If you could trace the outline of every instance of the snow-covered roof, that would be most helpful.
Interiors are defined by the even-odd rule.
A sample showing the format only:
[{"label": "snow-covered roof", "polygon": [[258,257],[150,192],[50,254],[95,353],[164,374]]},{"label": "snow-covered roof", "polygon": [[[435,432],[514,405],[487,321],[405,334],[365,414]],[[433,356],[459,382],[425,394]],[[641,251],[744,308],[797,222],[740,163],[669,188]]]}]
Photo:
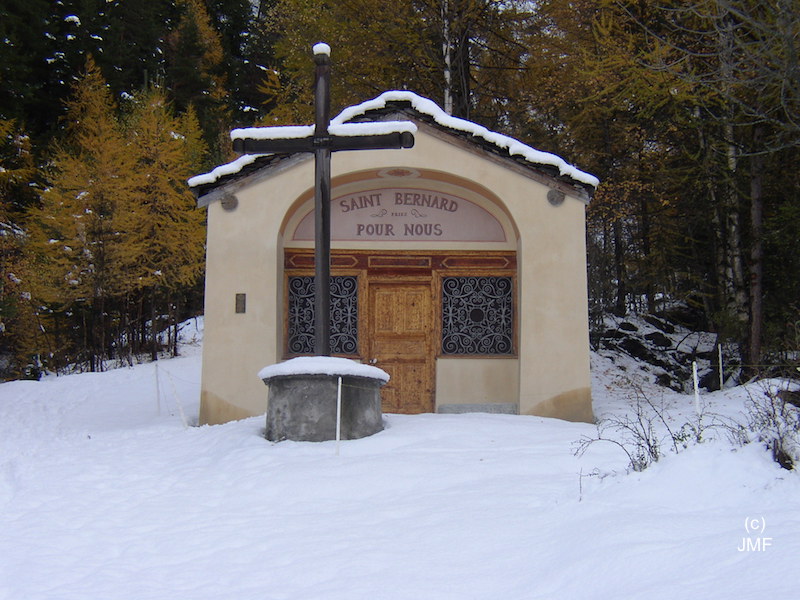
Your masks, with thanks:
[{"label": "snow-covered roof", "polygon": [[[395,102],[409,102],[415,111],[430,118],[437,124],[447,129],[467,134],[506,152],[512,157],[519,157],[532,165],[555,167],[559,174],[586,186],[595,187],[599,184],[598,178],[571,165],[555,154],[538,150],[506,135],[495,132],[473,122],[449,115],[433,101],[408,91],[388,91],[373,99],[347,108],[330,121],[329,133],[342,136],[371,135],[401,131],[415,132],[416,128],[412,123],[393,121],[361,123],[349,123],[354,119],[361,117],[368,112],[387,108],[388,104]],[[312,135],[314,127],[308,126],[268,127],[235,129],[231,133],[231,139],[249,138],[256,139],[283,139],[302,138]],[[218,167],[208,173],[196,176],[187,181],[192,188],[216,184],[224,178],[240,173],[244,167],[253,163],[260,157],[270,155],[244,155],[235,161]]]},{"label": "snow-covered roof", "polygon": [[216,167],[210,172],[193,177],[188,180],[189,187],[196,187],[215,183],[226,176],[238,174],[246,166],[253,163],[260,157],[265,155],[249,154],[245,154],[233,161]]},{"label": "snow-covered roof", "polygon": [[433,118],[437,124],[450,129],[468,133],[507,151],[512,156],[519,156],[531,163],[556,167],[561,175],[569,177],[579,182],[595,187],[600,184],[598,178],[576,168],[557,155],[537,150],[513,138],[490,130],[473,122],[449,115],[434,102],[409,91],[388,91],[373,99],[345,109],[331,121],[332,124],[346,122],[371,110],[384,109],[389,102],[410,102],[414,109]]}]

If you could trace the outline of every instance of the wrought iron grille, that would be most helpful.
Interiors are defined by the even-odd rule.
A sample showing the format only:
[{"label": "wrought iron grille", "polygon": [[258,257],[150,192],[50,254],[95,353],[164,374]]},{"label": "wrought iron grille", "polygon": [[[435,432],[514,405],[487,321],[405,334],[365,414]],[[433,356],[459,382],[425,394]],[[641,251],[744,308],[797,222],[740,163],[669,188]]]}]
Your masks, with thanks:
[{"label": "wrought iron grille", "polygon": [[504,355],[513,353],[514,318],[513,309],[513,282],[511,277],[447,277],[442,279],[442,354],[489,355]]},{"label": "wrought iron grille", "polygon": [[[336,354],[358,354],[358,282],[356,276],[332,276],[330,285],[331,301],[331,353]],[[288,353],[293,354],[313,354],[315,330],[314,325],[314,276],[291,276],[288,281]]]}]

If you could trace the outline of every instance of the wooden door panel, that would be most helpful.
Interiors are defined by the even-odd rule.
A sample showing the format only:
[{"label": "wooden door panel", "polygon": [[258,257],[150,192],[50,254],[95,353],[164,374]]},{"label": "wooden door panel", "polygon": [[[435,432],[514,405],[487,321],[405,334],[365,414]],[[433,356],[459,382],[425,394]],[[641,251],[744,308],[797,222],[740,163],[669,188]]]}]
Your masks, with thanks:
[{"label": "wooden door panel", "polygon": [[370,282],[369,329],[369,340],[370,358],[390,375],[390,381],[382,390],[382,406],[384,412],[416,413],[432,411],[434,379],[432,290],[430,281],[420,283],[402,282]]},{"label": "wooden door panel", "polygon": [[379,361],[378,365],[390,375],[390,383],[381,389],[382,411],[388,413],[395,413],[414,414],[432,411],[431,391],[428,384],[429,378],[429,365],[425,362],[416,362],[394,363],[390,361]]},{"label": "wooden door panel", "polygon": [[394,307],[393,295],[390,289],[373,289],[373,300],[371,304],[373,321],[374,333],[379,335],[390,334],[396,330],[396,326],[395,322],[396,318]]},{"label": "wooden door panel", "polygon": [[420,351],[424,341],[418,339],[396,338],[386,336],[379,339],[372,338],[372,349],[370,355],[373,358],[380,358],[383,360],[392,359],[399,360],[413,358],[422,359],[423,355]]},{"label": "wooden door panel", "polygon": [[408,414],[414,414],[433,411],[431,382],[429,371],[429,366],[427,362],[410,362],[398,364],[396,369],[399,381],[399,407],[396,411]]},{"label": "wooden door panel", "polygon": [[381,388],[381,410],[385,413],[397,413],[401,412],[400,399],[400,393],[397,385],[399,381],[398,372],[394,365],[388,364],[382,364],[380,367],[389,374],[391,384],[387,384]]},{"label": "wooden door panel", "polygon": [[400,298],[399,317],[402,323],[400,328],[403,334],[426,334],[427,325],[430,320],[431,294],[430,288],[428,285],[424,292],[421,290],[403,290],[401,300]]},{"label": "wooden door panel", "polygon": [[374,300],[373,307],[375,322],[375,333],[393,335],[400,337],[410,334],[427,334],[427,325],[430,320],[430,288],[426,283],[425,290],[410,289],[396,284],[386,284],[386,289],[382,286],[374,291]]}]

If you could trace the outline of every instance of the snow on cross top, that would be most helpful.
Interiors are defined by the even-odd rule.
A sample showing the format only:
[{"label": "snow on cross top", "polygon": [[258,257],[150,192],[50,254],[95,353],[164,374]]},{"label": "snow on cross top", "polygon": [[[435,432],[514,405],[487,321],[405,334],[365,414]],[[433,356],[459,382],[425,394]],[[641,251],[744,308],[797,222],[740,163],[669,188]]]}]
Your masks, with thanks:
[{"label": "snow on cross top", "polygon": [[322,54],[330,56],[331,50],[330,46],[325,43],[321,42],[314,45],[312,49],[314,55]]}]

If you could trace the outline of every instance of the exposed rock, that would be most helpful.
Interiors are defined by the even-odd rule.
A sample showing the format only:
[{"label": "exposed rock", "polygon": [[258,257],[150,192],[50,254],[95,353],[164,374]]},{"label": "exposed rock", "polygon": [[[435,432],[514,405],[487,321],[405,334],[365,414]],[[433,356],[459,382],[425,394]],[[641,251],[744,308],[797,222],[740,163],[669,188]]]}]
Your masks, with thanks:
[{"label": "exposed rock", "polygon": [[646,347],[642,342],[635,338],[631,337],[626,337],[619,342],[618,346],[632,357],[649,363],[654,364],[657,359]]},{"label": "exposed rock", "polygon": [[699,376],[699,386],[705,389],[710,390],[716,390],[720,389],[718,370],[713,368],[703,374]]},{"label": "exposed rock", "polygon": [[602,338],[609,339],[621,339],[626,337],[622,331],[612,329],[608,329],[603,333]]},{"label": "exposed rock", "polygon": [[677,323],[668,321],[664,315],[657,317],[650,315],[629,315],[624,319],[618,319],[608,314],[604,320],[605,328],[596,331],[594,348],[621,352],[635,359],[637,363],[637,369],[646,377],[656,379],[658,383],[678,391],[684,392],[692,388],[692,362],[697,361],[699,374],[703,387],[709,390],[719,389],[714,363],[716,359],[716,351],[700,354],[699,350],[714,348],[713,335],[700,331],[692,332]]},{"label": "exposed rock", "polygon": [[691,307],[684,305],[676,305],[659,313],[660,318],[672,324],[677,324],[692,331],[705,331],[707,326],[706,319],[701,309]]},{"label": "exposed rock", "polygon": [[671,324],[659,318],[652,315],[645,315],[641,318],[654,327],[666,333],[671,334],[675,333],[675,327]]},{"label": "exposed rock", "polygon": [[612,314],[620,318],[621,318],[625,317],[626,313],[625,309],[620,310],[616,308],[614,308],[610,310]]},{"label": "exposed rock", "polygon": [[674,390],[679,392],[683,392],[684,390],[683,386],[668,373],[663,371],[656,376],[656,381],[659,385],[670,388]]},{"label": "exposed rock", "polygon": [[796,391],[785,390],[781,390],[776,394],[785,402],[793,405],[796,407],[800,408],[800,392]]},{"label": "exposed rock", "polygon": [[661,348],[669,348],[672,346],[672,342],[663,333],[656,331],[658,332],[652,332],[644,336],[647,340],[651,342],[657,346]]}]

